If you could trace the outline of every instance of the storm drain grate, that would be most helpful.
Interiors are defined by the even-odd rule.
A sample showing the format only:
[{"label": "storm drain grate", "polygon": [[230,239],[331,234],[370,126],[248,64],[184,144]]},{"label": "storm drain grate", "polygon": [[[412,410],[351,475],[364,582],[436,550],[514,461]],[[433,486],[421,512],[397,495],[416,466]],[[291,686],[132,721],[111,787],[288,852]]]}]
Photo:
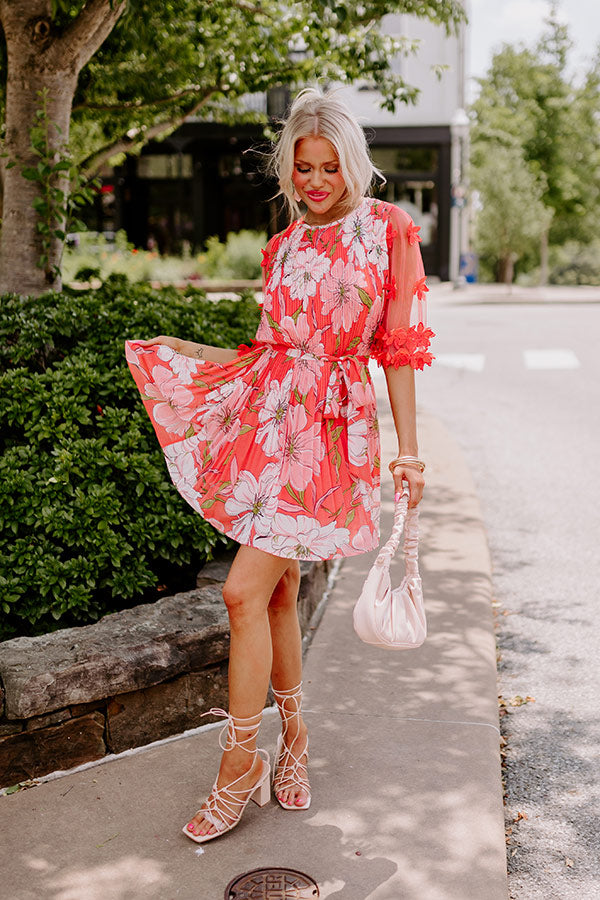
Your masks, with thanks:
[{"label": "storm drain grate", "polygon": [[301,872],[286,868],[271,867],[256,869],[235,877],[229,884],[225,893],[225,900],[314,900],[320,896],[318,885],[311,877]]}]

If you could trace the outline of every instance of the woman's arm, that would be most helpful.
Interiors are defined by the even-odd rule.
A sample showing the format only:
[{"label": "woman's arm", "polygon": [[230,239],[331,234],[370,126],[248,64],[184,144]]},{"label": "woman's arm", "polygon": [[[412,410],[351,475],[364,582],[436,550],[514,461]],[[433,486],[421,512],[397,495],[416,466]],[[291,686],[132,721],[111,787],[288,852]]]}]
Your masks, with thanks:
[{"label": "woman's arm", "polygon": [[183,340],[178,338],[162,335],[144,342],[147,345],[161,344],[168,346],[180,354],[193,358],[223,364],[230,362],[238,357],[237,351]]},{"label": "woman's arm", "polygon": [[[398,456],[411,456],[418,457],[418,447],[416,423],[416,405],[414,369],[407,364],[398,368],[386,367],[385,372],[390,402],[398,440]],[[394,480],[396,492],[401,492],[403,488],[402,481],[408,482],[410,494],[409,507],[415,507],[422,498],[425,481],[423,475],[415,465],[398,466],[394,470]]]}]

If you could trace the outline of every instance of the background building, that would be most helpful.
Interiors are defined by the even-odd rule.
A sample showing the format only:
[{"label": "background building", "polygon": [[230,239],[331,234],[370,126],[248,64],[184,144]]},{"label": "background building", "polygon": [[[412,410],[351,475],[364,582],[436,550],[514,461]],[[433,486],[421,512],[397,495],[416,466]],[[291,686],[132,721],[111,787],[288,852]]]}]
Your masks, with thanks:
[{"label": "background building", "polygon": [[[401,105],[394,114],[379,109],[379,94],[365,83],[343,89],[344,95],[366,130],[376,164],[388,178],[379,195],[406,208],[420,226],[426,272],[444,280],[457,277],[464,189],[462,172],[466,149],[465,120],[465,27],[456,35],[448,36],[442,27],[403,14],[385,17],[387,32],[421,40],[418,55],[396,59],[393,65],[420,93],[417,105]],[[185,241],[198,250],[208,236],[215,234],[224,239],[227,233],[245,228],[265,230],[269,235],[285,225],[278,202],[271,200],[275,187],[263,176],[261,150],[266,149],[260,126],[228,126],[208,121],[190,119],[166,140],[147,145],[139,157],[130,157],[109,176],[97,208],[97,229],[124,228],[132,242],[141,247],[157,247],[162,252],[178,252]],[[252,106],[278,118],[283,115],[290,94],[284,88],[248,98]],[[435,67],[444,68],[440,78]]]}]

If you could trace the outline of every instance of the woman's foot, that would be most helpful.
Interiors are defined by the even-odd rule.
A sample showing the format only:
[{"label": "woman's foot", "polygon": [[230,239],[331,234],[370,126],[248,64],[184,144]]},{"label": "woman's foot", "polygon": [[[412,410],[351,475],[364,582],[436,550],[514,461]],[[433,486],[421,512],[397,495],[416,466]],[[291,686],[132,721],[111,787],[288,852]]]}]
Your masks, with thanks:
[{"label": "woman's foot", "polygon": [[[236,794],[220,804],[218,798],[214,804],[210,802],[213,792],[185,828],[196,836],[218,833],[224,829],[215,826],[214,821],[226,823],[239,817],[241,811],[245,805],[247,794],[255,789],[263,770],[263,758],[257,753],[254,760],[249,760],[247,753],[234,749],[224,753],[221,762],[216,784],[217,790],[222,790],[234,784]],[[210,818],[204,817],[205,810]]]},{"label": "woman's foot", "polygon": [[[200,844],[230,830],[237,825],[250,798],[262,806],[267,804],[270,797],[270,769],[268,753],[256,748],[256,738],[263,712],[252,717],[246,718],[235,717],[222,710],[211,709],[211,713],[226,716],[228,721],[219,738],[219,743],[224,751],[217,779],[209,796],[201,808],[183,829],[185,835]],[[222,738],[226,732],[227,736],[225,745]]]},{"label": "woman's foot", "polygon": [[281,691],[273,689],[282,720],[282,731],[277,746],[273,783],[276,796],[282,808],[293,810],[308,809],[311,799],[307,768],[308,758],[308,741],[307,730],[301,715],[302,685],[301,682],[297,687]]}]

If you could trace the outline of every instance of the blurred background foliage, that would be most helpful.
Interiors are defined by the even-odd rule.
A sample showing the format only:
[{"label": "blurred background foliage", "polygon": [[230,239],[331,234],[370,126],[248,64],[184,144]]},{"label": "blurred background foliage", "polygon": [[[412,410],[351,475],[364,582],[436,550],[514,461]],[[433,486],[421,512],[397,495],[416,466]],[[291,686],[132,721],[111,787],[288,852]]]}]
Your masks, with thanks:
[{"label": "blurred background foliage", "polygon": [[62,271],[65,283],[88,280],[95,278],[104,280],[111,274],[125,274],[132,282],[144,281],[170,283],[186,280],[253,280],[261,278],[261,249],[266,245],[266,233],[244,230],[228,235],[224,243],[215,236],[208,238],[205,252],[194,254],[188,251],[178,255],[162,255],[155,251],[140,250],[128,241],[124,231],[117,232],[112,240],[96,232],[78,232],[71,235],[63,259]]},{"label": "blurred background foliage", "polygon": [[477,193],[479,211],[476,215],[474,238],[483,278],[511,281],[513,271],[522,282],[600,283],[600,260],[593,250],[600,228],[600,50],[585,73],[575,73],[568,63],[572,46],[567,27],[557,19],[558,4],[553,3],[539,40],[533,48],[506,44],[495,54],[486,77],[479,79],[479,94],[471,108],[472,129],[471,186]]}]

